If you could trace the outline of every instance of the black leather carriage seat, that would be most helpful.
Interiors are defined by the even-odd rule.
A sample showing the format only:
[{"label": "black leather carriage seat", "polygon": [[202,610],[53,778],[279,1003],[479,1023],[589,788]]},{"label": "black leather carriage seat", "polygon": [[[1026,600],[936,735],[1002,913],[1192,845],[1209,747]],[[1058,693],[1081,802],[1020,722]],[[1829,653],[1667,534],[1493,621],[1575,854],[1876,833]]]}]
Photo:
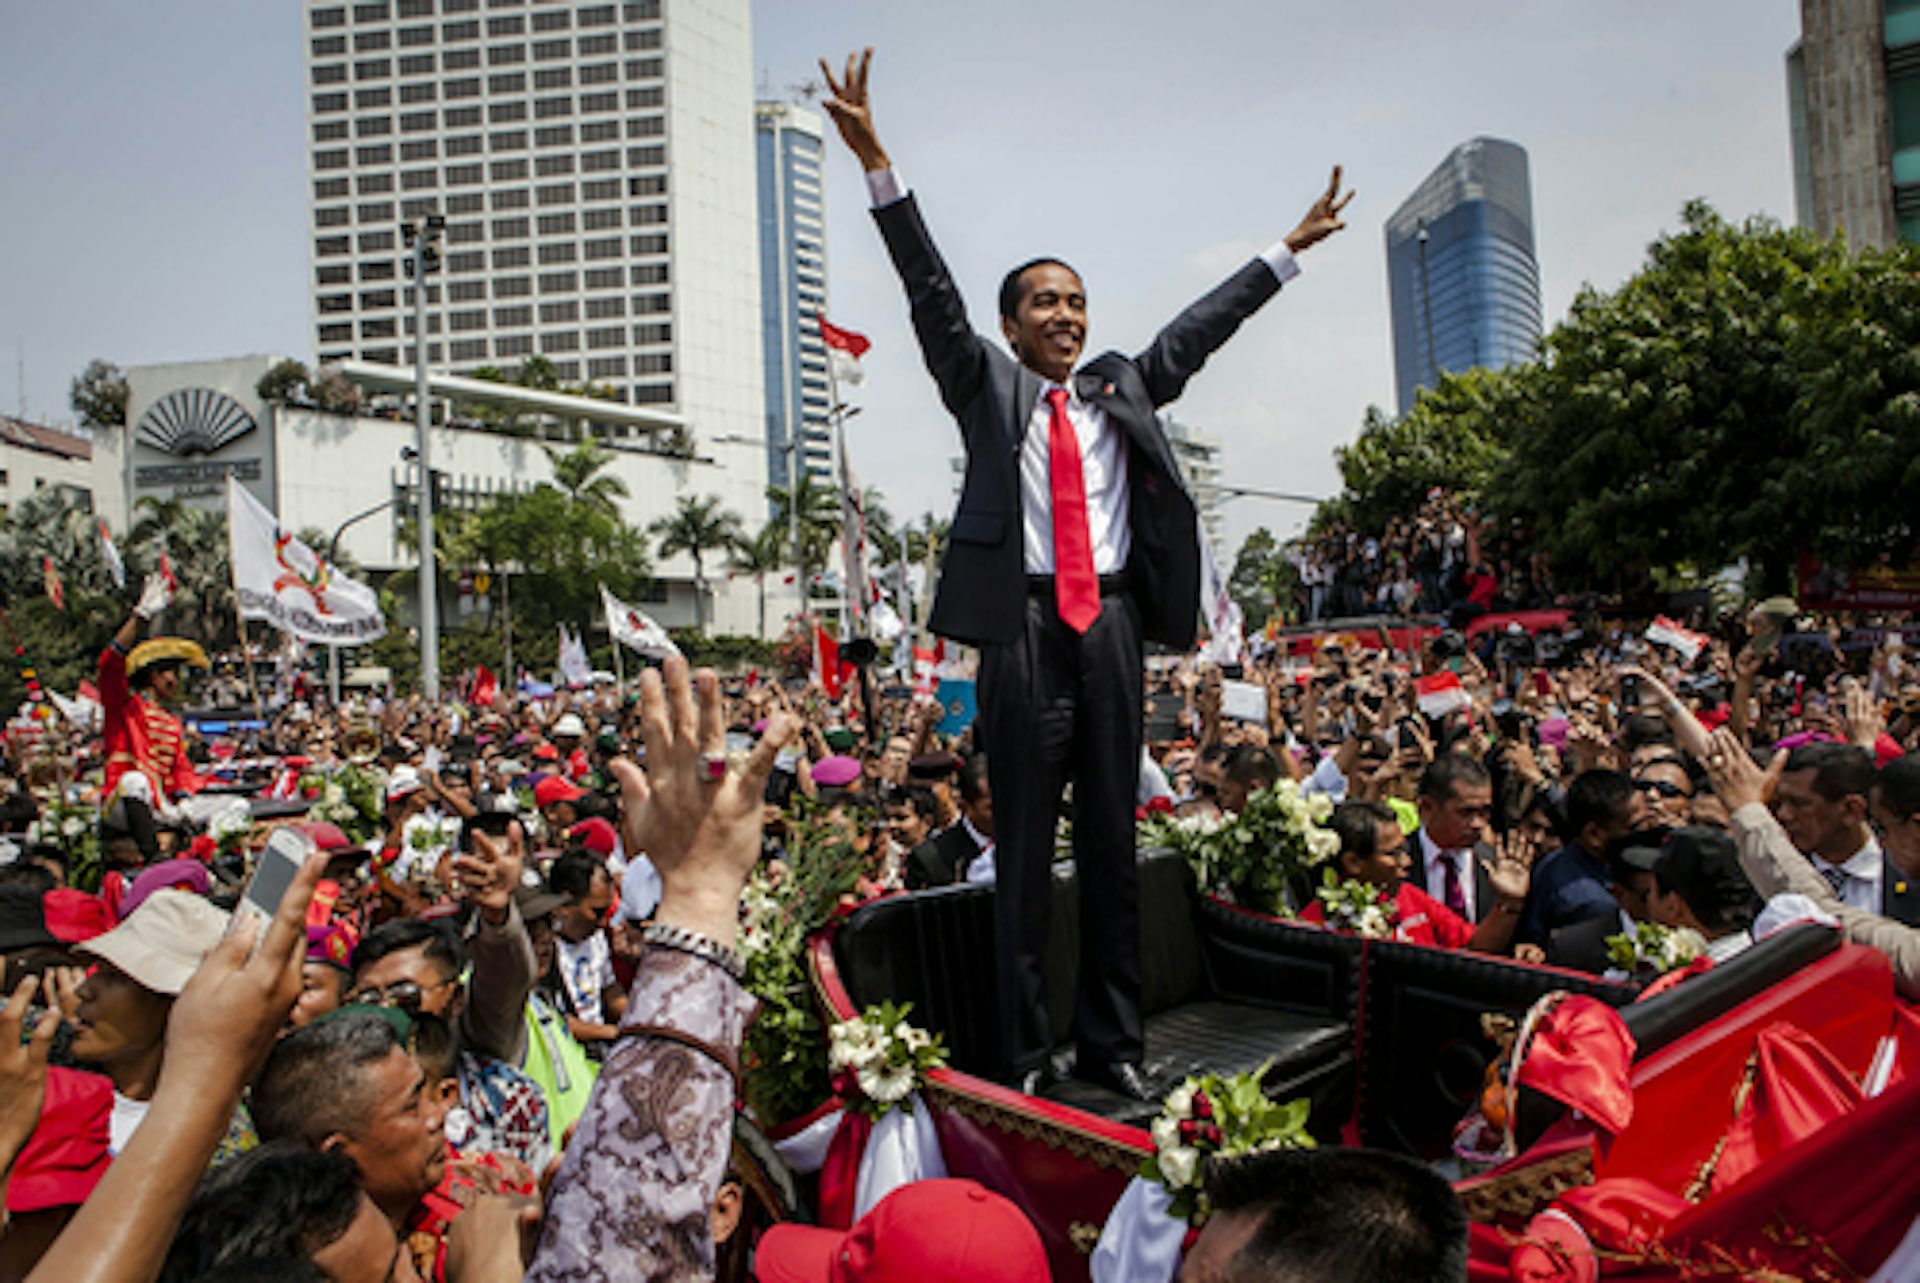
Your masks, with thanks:
[{"label": "black leather carriage seat", "polygon": [[[1218,959],[1197,918],[1196,899],[1184,861],[1169,852],[1143,852],[1140,860],[1143,1000],[1147,1075],[1162,1093],[1196,1072],[1240,1073],[1274,1061],[1268,1081],[1276,1097],[1314,1096],[1317,1117],[1333,1118],[1351,1079],[1353,973],[1319,942],[1334,938],[1311,932],[1298,983],[1267,991]],[[869,902],[850,915],[834,937],[835,957],[848,992],[858,1006],[886,1000],[913,1002],[915,1022],[944,1035],[954,1067],[988,1077],[998,1068],[991,887],[960,885]],[[1064,1050],[1069,1044],[1078,928],[1078,885],[1070,866],[1055,869],[1053,922],[1047,960],[1049,1003],[1055,1041]],[[1051,1098],[1111,1117],[1140,1122],[1154,1110],[1089,1084],[1070,1079],[1049,1092]]]}]

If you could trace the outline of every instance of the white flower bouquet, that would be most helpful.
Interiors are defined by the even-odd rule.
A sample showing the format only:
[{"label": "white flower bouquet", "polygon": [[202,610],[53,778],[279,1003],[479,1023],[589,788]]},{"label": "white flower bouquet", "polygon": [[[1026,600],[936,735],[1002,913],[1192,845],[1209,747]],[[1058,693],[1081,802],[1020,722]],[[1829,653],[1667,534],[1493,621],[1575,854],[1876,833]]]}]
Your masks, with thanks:
[{"label": "white flower bouquet", "polygon": [[1162,1184],[1171,1198],[1170,1214],[1195,1226],[1203,1222],[1209,1211],[1203,1187],[1206,1160],[1231,1158],[1276,1149],[1314,1147],[1307,1125],[1311,1104],[1305,1097],[1281,1104],[1266,1096],[1263,1081],[1271,1066],[1271,1061],[1254,1072],[1226,1077],[1212,1075],[1190,1078],[1166,1097],[1162,1110],[1150,1126],[1156,1152],[1142,1163],[1141,1177]]},{"label": "white flower bouquet", "polygon": [[1326,925],[1365,939],[1392,939],[1398,924],[1398,915],[1394,896],[1385,888],[1369,882],[1340,879],[1333,868],[1329,867],[1323,872],[1323,884],[1315,893],[1325,913]]},{"label": "white flower bouquet", "polygon": [[834,1091],[853,1109],[876,1119],[902,1103],[910,1109],[909,1095],[921,1086],[928,1071],[946,1065],[945,1050],[940,1038],[906,1022],[912,1004],[883,1003],[868,1007],[860,1016],[833,1025],[829,1032],[829,1066]]},{"label": "white flower bouquet", "polygon": [[1305,794],[1293,780],[1284,780],[1252,794],[1238,816],[1195,818],[1152,812],[1139,821],[1138,840],[1142,846],[1165,846],[1185,856],[1202,891],[1259,911],[1287,917],[1299,907],[1293,900],[1295,882],[1339,853],[1339,838],[1325,826],[1334,806],[1326,794]]},{"label": "white flower bouquet", "polygon": [[1686,927],[1672,928],[1649,922],[1639,922],[1632,933],[1624,932],[1607,937],[1605,943],[1610,962],[1628,978],[1643,981],[1653,979],[1688,964],[1706,952],[1706,940],[1696,931]]}]

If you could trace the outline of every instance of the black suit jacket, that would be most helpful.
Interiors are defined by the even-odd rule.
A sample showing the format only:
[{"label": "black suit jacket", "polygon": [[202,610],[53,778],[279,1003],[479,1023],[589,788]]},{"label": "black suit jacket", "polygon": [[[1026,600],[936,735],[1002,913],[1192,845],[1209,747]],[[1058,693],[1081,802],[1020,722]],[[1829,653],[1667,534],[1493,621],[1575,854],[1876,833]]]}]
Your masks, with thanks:
[{"label": "black suit jacket", "polygon": [[1920,879],[1910,878],[1883,855],[1881,914],[1911,926],[1920,926]]},{"label": "black suit jacket", "polygon": [[908,853],[904,874],[906,889],[915,890],[951,885],[963,881],[968,867],[981,850],[963,824],[957,822],[925,841]]},{"label": "black suit jacket", "polygon": [[[1493,856],[1492,847],[1483,841],[1472,850],[1472,861],[1475,891],[1473,921],[1476,925],[1485,918],[1495,903],[1495,894],[1484,863]],[[1421,831],[1417,830],[1408,837],[1407,851],[1412,867],[1406,880],[1444,904],[1444,886],[1427,887],[1425,877],[1425,860]]]},{"label": "black suit jacket", "polygon": [[[1010,642],[1023,632],[1026,593],[1019,463],[1022,442],[1044,381],[972,330],[960,295],[910,195],[873,212],[907,294],[916,335],[943,402],[960,426],[968,460],[929,624],[936,634],[973,644]],[[1257,258],[1179,315],[1136,357],[1104,352],[1075,374],[1075,391],[1082,400],[1101,407],[1127,439],[1131,548],[1127,571],[1146,639],[1185,649],[1196,638],[1199,607],[1199,559],[1195,509],[1154,411],[1179,395],[1188,379],[1280,286],[1270,266]]]},{"label": "black suit jacket", "polygon": [[1550,931],[1546,947],[1547,963],[1596,975],[1602,974],[1613,965],[1606,948],[1606,939],[1625,930],[1617,913],[1592,916]]}]

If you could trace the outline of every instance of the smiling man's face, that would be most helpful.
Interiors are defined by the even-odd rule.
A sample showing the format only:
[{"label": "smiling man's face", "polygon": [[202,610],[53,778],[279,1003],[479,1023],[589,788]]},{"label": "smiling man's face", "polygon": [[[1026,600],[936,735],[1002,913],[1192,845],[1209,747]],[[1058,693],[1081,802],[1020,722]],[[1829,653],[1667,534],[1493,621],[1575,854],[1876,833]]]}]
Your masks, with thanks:
[{"label": "smiling man's face", "polygon": [[1002,318],[1003,333],[1022,363],[1051,381],[1064,384],[1072,373],[1085,340],[1087,319],[1085,291],[1077,274],[1063,264],[1044,261],[1026,269],[1020,276],[1020,297],[1013,316]]}]

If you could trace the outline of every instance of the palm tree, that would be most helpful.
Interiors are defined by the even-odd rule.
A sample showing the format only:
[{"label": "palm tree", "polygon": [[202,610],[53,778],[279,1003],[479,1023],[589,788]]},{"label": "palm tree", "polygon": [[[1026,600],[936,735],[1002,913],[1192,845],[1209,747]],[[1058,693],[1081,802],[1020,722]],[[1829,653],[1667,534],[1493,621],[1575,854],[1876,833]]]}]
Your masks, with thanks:
[{"label": "palm tree", "polygon": [[703,600],[705,588],[703,555],[710,551],[731,548],[741,540],[742,533],[739,515],[721,508],[718,497],[699,498],[684,495],[679,498],[676,509],[670,516],[654,521],[648,531],[660,540],[658,552],[664,559],[684,551],[692,557],[695,573],[695,626],[697,631],[704,631]]},{"label": "palm tree", "polygon": [[752,575],[756,582],[758,598],[758,636],[766,637],[765,614],[765,579],[768,574],[780,571],[789,564],[785,548],[787,528],[776,522],[768,522],[757,535],[738,540],[730,551],[730,564],[736,571]]},{"label": "palm tree", "polygon": [[127,541],[130,576],[136,564],[157,565],[161,546],[167,553],[178,584],[175,609],[187,611],[196,628],[184,631],[206,643],[218,645],[233,634],[235,624],[226,513],[195,506],[180,500],[143,496],[135,504],[138,516]]},{"label": "palm tree", "polygon": [[[816,573],[825,567],[833,541],[838,537],[841,517],[837,490],[802,470],[798,484],[798,506],[801,548],[806,566]],[[767,492],[773,507],[772,522],[780,527],[782,540],[787,542],[787,554],[791,559],[794,555],[789,538],[792,522],[790,514],[794,506],[791,487],[770,486]]]},{"label": "palm tree", "polygon": [[573,501],[597,508],[609,516],[618,518],[618,500],[628,498],[629,492],[624,480],[600,471],[615,458],[613,453],[589,442],[580,444],[563,453],[543,444],[541,448],[546,455],[554,475],[554,484]]}]

